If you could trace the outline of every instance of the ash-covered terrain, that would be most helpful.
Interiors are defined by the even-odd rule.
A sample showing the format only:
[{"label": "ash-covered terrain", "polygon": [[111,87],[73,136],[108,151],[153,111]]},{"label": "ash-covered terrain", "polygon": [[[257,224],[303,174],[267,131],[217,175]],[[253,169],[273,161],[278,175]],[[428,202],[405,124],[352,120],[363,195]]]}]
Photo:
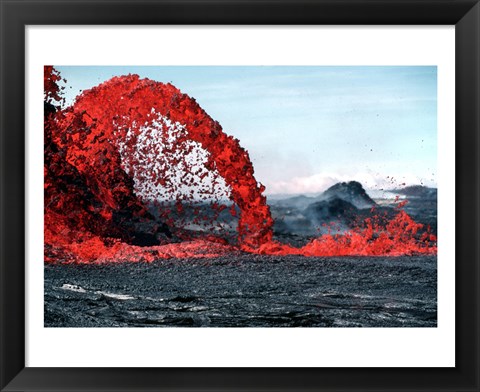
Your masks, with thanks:
[{"label": "ash-covered terrain", "polygon": [[146,263],[127,263],[95,265],[45,265],[45,327],[437,327],[437,272],[435,256],[408,257],[357,257],[311,258],[295,256],[265,256],[246,254],[213,259],[175,259]]}]

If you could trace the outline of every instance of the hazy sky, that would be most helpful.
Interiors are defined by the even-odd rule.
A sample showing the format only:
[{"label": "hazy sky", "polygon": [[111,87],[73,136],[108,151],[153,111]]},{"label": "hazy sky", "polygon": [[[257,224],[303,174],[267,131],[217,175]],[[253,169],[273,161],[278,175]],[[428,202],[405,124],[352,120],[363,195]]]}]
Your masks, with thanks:
[{"label": "hazy sky", "polygon": [[371,189],[385,189],[398,186],[403,183],[436,186],[437,150],[437,67],[356,67],[238,66],[115,67],[55,66],[67,80],[66,99],[70,104],[80,90],[92,87],[114,76],[132,73],[162,82],[170,82],[183,92],[195,98],[211,117],[220,122],[225,132],[238,138],[242,146],[248,150],[254,166],[257,180],[266,185],[266,194],[285,193],[312,193],[321,192],[338,181],[358,180]]}]

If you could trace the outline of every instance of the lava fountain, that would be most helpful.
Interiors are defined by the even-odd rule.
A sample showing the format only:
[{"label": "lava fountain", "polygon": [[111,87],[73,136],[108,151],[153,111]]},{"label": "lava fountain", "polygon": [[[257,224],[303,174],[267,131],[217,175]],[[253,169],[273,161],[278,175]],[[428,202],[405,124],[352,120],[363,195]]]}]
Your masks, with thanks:
[{"label": "lava fountain", "polygon": [[[50,65],[45,70],[45,117],[44,121],[45,163],[45,261],[59,260],[76,262],[141,260],[148,261],[164,257],[210,257],[240,251],[269,254],[292,254],[309,256],[358,255],[394,255],[420,253],[436,253],[436,238],[427,232],[419,235],[422,225],[416,223],[403,210],[399,210],[397,216],[383,227],[373,220],[366,220],[364,226],[343,235],[323,235],[300,249],[273,241],[273,220],[263,192],[266,188],[256,181],[248,152],[198,105],[196,101],[173,86],[132,75],[116,77],[80,94],[72,106],[61,109],[60,74]],[[236,244],[218,236],[190,237],[176,218],[184,208],[196,200],[208,200],[215,213],[203,219],[215,222],[224,209],[238,217]],[[197,215],[199,208],[192,208],[189,213]],[[192,221],[197,224],[200,218],[194,217]],[[154,202],[154,212],[149,202]]]}]

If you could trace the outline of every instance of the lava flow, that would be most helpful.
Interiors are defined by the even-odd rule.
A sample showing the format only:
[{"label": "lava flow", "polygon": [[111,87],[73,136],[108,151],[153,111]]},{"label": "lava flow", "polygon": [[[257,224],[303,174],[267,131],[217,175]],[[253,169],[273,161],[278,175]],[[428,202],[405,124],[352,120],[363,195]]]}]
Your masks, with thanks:
[{"label": "lava flow", "polygon": [[[80,262],[123,261],[152,261],[159,258],[180,257],[212,257],[242,251],[265,254],[317,256],[436,254],[436,238],[427,232],[421,233],[422,226],[400,209],[396,217],[383,226],[373,220],[366,220],[362,227],[342,235],[322,235],[299,249],[273,241],[273,220],[263,192],[265,188],[255,180],[253,167],[247,151],[241,147],[238,140],[224,133],[220,124],[212,119],[194,100],[173,86],[132,75],[116,77],[80,94],[72,106],[62,109],[61,75],[51,66],[46,66],[44,75],[45,91],[44,141],[45,145],[44,181],[45,203],[45,261]],[[220,215],[229,213],[237,217],[236,238],[229,238],[221,221]],[[205,215],[205,206],[210,208]]]}]

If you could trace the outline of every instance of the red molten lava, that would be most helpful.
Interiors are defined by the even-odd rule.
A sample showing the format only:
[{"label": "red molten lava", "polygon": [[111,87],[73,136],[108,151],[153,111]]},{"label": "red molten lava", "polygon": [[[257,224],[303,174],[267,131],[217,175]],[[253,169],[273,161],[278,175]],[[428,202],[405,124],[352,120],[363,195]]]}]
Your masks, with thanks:
[{"label": "red molten lava", "polygon": [[[157,258],[174,257],[212,257],[242,251],[266,254],[315,256],[431,254],[436,252],[436,238],[428,233],[419,234],[422,225],[415,223],[403,210],[383,228],[378,222],[366,221],[364,227],[342,235],[323,235],[300,249],[272,241],[273,221],[263,192],[265,188],[255,180],[253,166],[246,151],[240,145],[238,140],[225,134],[218,122],[214,121],[195,101],[170,84],[165,84],[131,75],[116,77],[79,95],[72,107],[61,109],[60,75],[52,66],[45,67],[45,167],[45,260],[69,262],[128,261],[151,261]],[[229,245],[227,241],[215,235],[185,241],[174,218],[185,210],[185,203],[194,199],[208,200],[215,211],[214,219],[224,210],[238,216],[238,246]],[[229,207],[214,195],[219,188],[231,201]],[[158,200],[160,194],[168,199],[156,205],[157,210],[153,212],[148,200]],[[202,223],[196,207],[190,213],[195,216],[190,223],[197,226]]]},{"label": "red molten lava", "polygon": [[327,234],[320,236],[301,248],[297,248],[276,242],[270,241],[262,245],[256,252],[263,254],[318,256],[396,256],[418,254],[437,254],[436,237],[427,231],[420,234],[423,225],[415,222],[405,211],[401,210],[396,216],[383,227],[376,223],[370,218],[365,220],[365,227],[355,229],[343,234]]}]

